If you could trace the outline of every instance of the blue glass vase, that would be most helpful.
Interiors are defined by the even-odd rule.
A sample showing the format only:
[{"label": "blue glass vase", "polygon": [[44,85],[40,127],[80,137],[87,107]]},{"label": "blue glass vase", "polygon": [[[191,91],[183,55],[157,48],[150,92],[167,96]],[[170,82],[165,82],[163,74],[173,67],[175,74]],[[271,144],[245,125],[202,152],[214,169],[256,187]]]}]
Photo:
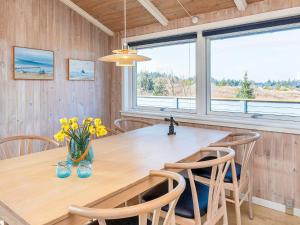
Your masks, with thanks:
[{"label": "blue glass vase", "polygon": [[92,165],[89,161],[84,160],[80,162],[79,162],[77,166],[77,174],[79,178],[87,178],[91,176],[92,174]]},{"label": "blue glass vase", "polygon": [[56,166],[56,176],[59,178],[66,178],[70,176],[72,171],[72,166],[68,162],[62,161],[60,163],[59,161],[57,165]]},{"label": "blue glass vase", "polygon": [[87,151],[88,151],[86,155],[81,161],[84,160],[89,162],[92,163],[93,163],[94,157],[93,149],[91,145],[90,146],[89,143],[90,143],[90,139],[86,139],[85,143],[83,147],[79,146],[73,139],[71,139],[69,145],[69,152],[67,158],[67,162],[71,163],[73,165],[77,165],[80,161],[76,162],[76,160],[80,158],[85,151],[88,146],[89,145],[89,150],[88,148]]}]

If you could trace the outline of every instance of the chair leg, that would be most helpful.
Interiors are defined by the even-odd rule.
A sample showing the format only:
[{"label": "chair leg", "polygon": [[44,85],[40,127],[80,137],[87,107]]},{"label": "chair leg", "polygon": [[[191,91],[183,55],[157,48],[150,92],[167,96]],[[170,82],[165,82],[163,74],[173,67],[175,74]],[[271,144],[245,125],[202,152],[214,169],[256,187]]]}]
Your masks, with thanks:
[{"label": "chair leg", "polygon": [[228,218],[227,213],[226,211],[223,217],[223,225],[228,225]]},{"label": "chair leg", "polygon": [[236,219],[236,225],[241,225],[241,218],[240,205],[239,194],[239,190],[235,188],[234,192],[233,190],[234,196],[235,207]]},{"label": "chair leg", "polygon": [[253,220],[254,216],[253,215],[252,200],[253,194],[253,155],[250,160],[251,160],[250,163],[249,174],[248,191],[249,195],[248,193],[248,215],[251,220]]},{"label": "chair leg", "polygon": [[228,219],[227,210],[226,201],[226,197],[225,190],[223,190],[222,193],[222,204],[224,207],[223,223],[223,225],[228,225]]},{"label": "chair leg", "polygon": [[233,192],[235,208],[236,218],[236,223],[237,225],[241,225],[241,216],[240,207],[239,190],[240,192],[237,179],[237,175],[236,171],[235,164],[234,160],[232,160],[231,165],[233,181]]},{"label": "chair leg", "polygon": [[251,220],[253,220],[254,216],[253,215],[252,200],[253,195],[253,191],[251,177],[249,183],[249,187],[248,202],[248,207],[249,207],[248,211],[248,215]]}]

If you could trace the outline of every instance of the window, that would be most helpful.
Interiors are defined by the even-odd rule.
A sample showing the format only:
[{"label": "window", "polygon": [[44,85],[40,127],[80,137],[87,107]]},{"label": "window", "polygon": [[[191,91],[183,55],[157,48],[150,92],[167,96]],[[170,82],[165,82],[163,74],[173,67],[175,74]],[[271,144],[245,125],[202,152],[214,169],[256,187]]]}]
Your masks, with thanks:
[{"label": "window", "polygon": [[196,40],[194,36],[191,38],[172,41],[163,41],[156,44],[154,40],[151,45],[136,46],[136,48],[140,54],[151,58],[151,61],[137,63],[135,74],[135,95],[134,104],[136,108],[146,108],[154,110],[169,111],[183,111],[194,112],[196,109],[196,67],[195,63],[196,55]]},{"label": "window", "polygon": [[290,29],[270,30],[258,33],[253,32],[243,35],[234,36],[230,35],[222,35],[216,38],[209,38],[210,62],[210,112],[236,112],[258,116],[265,115],[273,115],[300,116],[300,70],[299,63],[300,41],[300,28],[294,27]]},{"label": "window", "polygon": [[[251,125],[269,127],[298,129],[300,122],[300,68],[299,63],[300,41],[300,16],[238,25],[218,28],[225,22],[219,24],[199,25],[199,29],[196,33],[145,40],[128,43],[132,47],[138,49],[139,54],[151,57],[151,61],[138,63],[132,70],[125,71],[124,100],[124,111],[133,115],[168,116],[170,111],[175,117],[212,124],[243,124],[240,126],[247,128]],[[217,29],[205,30],[209,26],[218,27]],[[136,40],[137,36],[131,39]]]}]

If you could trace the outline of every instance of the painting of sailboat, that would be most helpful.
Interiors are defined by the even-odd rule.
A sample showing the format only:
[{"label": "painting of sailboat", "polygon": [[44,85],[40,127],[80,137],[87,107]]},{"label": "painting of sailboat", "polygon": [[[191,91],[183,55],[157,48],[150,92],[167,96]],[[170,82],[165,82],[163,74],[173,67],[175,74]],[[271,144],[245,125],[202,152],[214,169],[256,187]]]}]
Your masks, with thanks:
[{"label": "painting of sailboat", "polygon": [[14,79],[33,80],[49,80],[54,79],[54,52],[52,51],[35,49],[19,47],[14,47]]},{"label": "painting of sailboat", "polygon": [[95,62],[93,61],[83,60],[69,59],[69,80],[86,80],[84,81],[94,80],[95,78]]}]

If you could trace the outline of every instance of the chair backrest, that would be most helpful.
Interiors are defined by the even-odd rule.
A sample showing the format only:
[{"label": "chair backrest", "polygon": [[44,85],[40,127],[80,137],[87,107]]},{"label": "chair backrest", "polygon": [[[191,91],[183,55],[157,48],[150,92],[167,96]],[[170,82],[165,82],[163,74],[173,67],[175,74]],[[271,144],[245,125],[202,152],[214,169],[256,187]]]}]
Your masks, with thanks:
[{"label": "chair backrest", "polygon": [[120,132],[125,132],[133,130],[144,127],[154,125],[151,123],[143,120],[137,119],[131,119],[121,118],[114,121],[115,128]]},{"label": "chair backrest", "polygon": [[43,151],[49,149],[53,147],[59,147],[59,143],[47,137],[42,136],[28,135],[22,135],[20,136],[13,136],[0,139],[0,160],[6,159],[23,155],[33,153],[31,152],[39,151]]},{"label": "chair backrest", "polygon": [[[150,176],[161,177],[169,179],[169,188],[170,188],[168,193],[156,199],[140,204],[126,207],[109,209],[88,208],[84,207],[75,206],[73,205],[69,207],[69,211],[74,214],[93,219],[97,219],[100,225],[106,225],[105,220],[116,219],[120,219],[133,217],[138,216],[139,218],[139,225],[147,225],[147,219],[153,214],[152,221],[152,225],[158,225],[159,223],[161,208],[169,204],[169,209],[164,220],[163,225],[169,225],[174,217],[174,210],[178,200],[185,188],[185,182],[184,178],[180,175],[176,173],[167,171],[150,171]],[[173,189],[173,181],[177,181],[177,186]]]},{"label": "chair backrest", "polygon": [[194,177],[192,171],[193,169],[208,168],[212,168],[209,187],[208,204],[207,215],[205,224],[210,225],[217,224],[218,221],[227,213],[226,208],[226,199],[224,185],[224,178],[229,166],[235,155],[235,151],[233,149],[220,147],[207,147],[200,150],[201,153],[209,154],[216,157],[215,159],[204,161],[195,162],[187,163],[171,163],[165,164],[165,169],[182,169],[187,171],[191,189],[193,203],[194,209],[195,220],[195,224],[201,224],[201,217],[198,199]]},{"label": "chair backrest", "polygon": [[246,178],[248,174],[250,177],[250,174],[252,169],[253,153],[254,148],[256,141],[260,138],[260,134],[256,132],[236,132],[238,133],[233,133],[228,136],[229,141],[215,143],[210,145],[212,147],[227,147],[235,149],[237,151],[237,155],[241,155],[241,163],[242,167],[241,171],[240,180],[241,184]]}]

